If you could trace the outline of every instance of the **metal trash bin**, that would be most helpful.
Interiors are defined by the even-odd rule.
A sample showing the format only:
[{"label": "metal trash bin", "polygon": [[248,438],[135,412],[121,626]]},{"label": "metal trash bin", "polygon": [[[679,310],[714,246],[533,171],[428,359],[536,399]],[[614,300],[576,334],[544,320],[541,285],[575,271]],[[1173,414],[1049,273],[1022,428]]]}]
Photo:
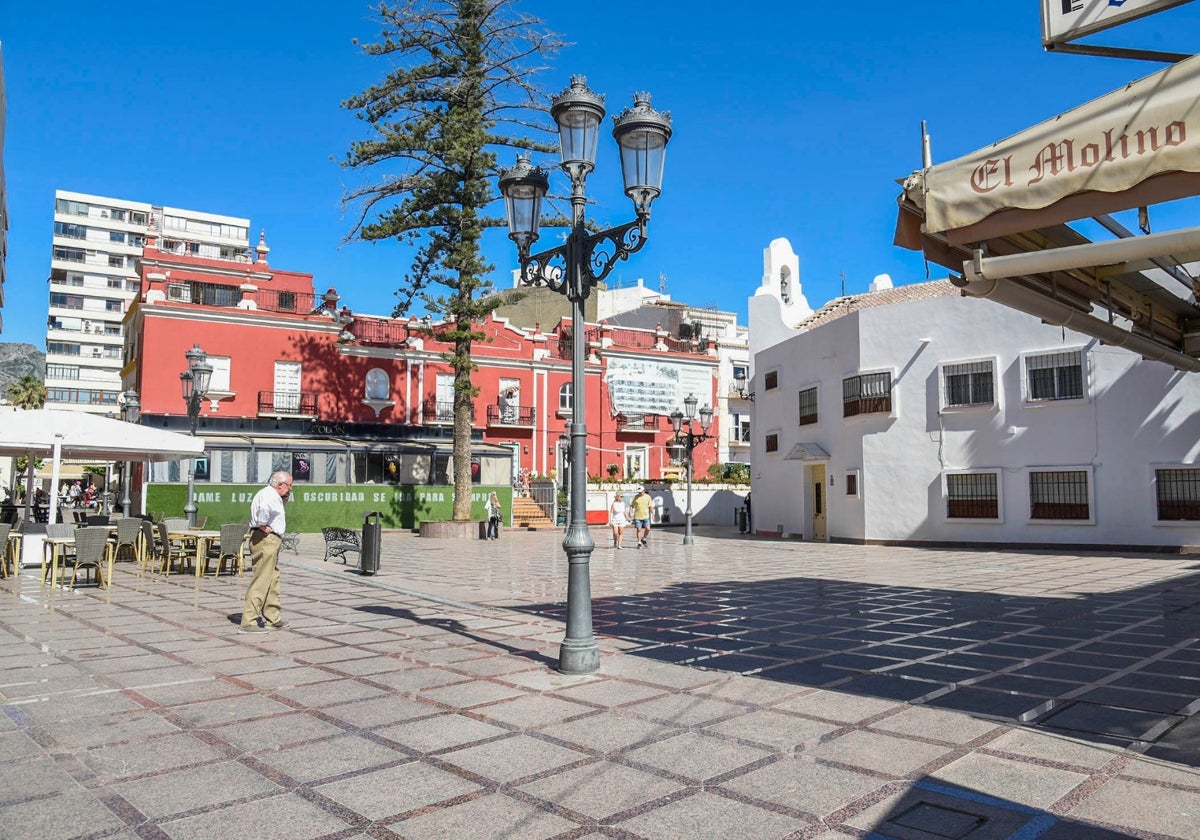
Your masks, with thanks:
[{"label": "metal trash bin", "polygon": [[744,507],[735,508],[735,523],[739,532],[743,534],[747,532],[747,513]]},{"label": "metal trash bin", "polygon": [[372,511],[364,514],[364,522],[362,530],[360,558],[362,574],[369,575],[377,573],[380,566],[381,538],[381,513],[377,511]]}]

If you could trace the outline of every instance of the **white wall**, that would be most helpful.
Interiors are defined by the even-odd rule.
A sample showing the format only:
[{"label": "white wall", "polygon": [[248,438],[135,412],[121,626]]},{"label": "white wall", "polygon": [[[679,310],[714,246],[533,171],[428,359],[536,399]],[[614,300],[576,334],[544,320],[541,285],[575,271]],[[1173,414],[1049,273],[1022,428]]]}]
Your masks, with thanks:
[{"label": "white wall", "polygon": [[[832,539],[1174,546],[1200,544],[1200,522],[1181,525],[1156,522],[1152,465],[1200,463],[1200,375],[1182,373],[1073,332],[1042,324],[1031,316],[985,300],[949,295],[861,310],[760,352],[755,358],[756,391],[753,466],[756,527],[811,537],[811,492],[802,462],[784,459],[795,443],[815,442],[829,452],[828,533]],[[1091,472],[1093,522],[1089,524],[1029,522],[1029,467],[1078,467]],[[1032,404],[1024,402],[1021,352],[1085,348],[1089,375],[1086,400]],[[1002,521],[982,523],[947,520],[942,486],[944,471],[964,468],[1001,470]],[[998,405],[987,409],[941,412],[939,363],[961,361],[994,356]],[[893,414],[842,418],[841,379],[856,373],[890,369],[893,377]],[[819,423],[798,427],[797,392],[814,383],[819,385]],[[845,472],[861,468],[860,500],[844,499]],[[780,388],[767,393],[762,386],[764,372],[777,368]],[[779,452],[768,455],[762,450],[766,433],[779,432]]]}]

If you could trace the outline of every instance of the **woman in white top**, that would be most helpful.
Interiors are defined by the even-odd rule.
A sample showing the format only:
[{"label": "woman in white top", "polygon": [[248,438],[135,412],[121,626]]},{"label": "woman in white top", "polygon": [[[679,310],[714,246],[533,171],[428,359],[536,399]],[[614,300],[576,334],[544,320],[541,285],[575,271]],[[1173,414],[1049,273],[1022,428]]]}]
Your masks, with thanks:
[{"label": "woman in white top", "polygon": [[619,549],[623,546],[621,544],[623,535],[623,531],[628,522],[625,502],[621,493],[617,493],[609,511],[609,523],[612,529],[614,547]]}]

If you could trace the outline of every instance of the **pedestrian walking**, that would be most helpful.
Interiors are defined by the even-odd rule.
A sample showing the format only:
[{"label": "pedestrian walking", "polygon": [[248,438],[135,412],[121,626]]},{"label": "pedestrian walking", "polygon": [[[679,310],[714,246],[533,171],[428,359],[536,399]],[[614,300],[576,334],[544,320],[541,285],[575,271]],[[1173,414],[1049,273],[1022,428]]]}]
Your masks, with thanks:
[{"label": "pedestrian walking", "polygon": [[486,536],[487,540],[498,540],[500,527],[503,519],[503,508],[496,492],[491,492],[488,502],[488,520]]},{"label": "pedestrian walking", "polygon": [[609,511],[609,523],[612,531],[614,548],[622,549],[623,532],[628,523],[627,508],[622,493],[617,493]]},{"label": "pedestrian walking", "polygon": [[648,538],[650,530],[650,520],[652,504],[652,499],[643,487],[633,498],[631,504],[632,517],[638,549],[648,547]]},{"label": "pedestrian walking", "polygon": [[281,617],[280,578],[277,561],[286,527],[285,502],[289,496],[293,480],[292,475],[285,471],[276,471],[270,478],[268,484],[255,495],[250,506],[250,537],[252,576],[247,592],[239,633],[265,633],[272,629],[284,629],[290,624]]}]

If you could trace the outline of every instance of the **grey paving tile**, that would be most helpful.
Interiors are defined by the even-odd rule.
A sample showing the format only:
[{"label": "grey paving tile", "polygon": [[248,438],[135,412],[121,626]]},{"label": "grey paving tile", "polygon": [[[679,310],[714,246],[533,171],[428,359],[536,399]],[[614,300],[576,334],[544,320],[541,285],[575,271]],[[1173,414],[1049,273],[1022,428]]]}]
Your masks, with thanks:
[{"label": "grey paving tile", "polygon": [[451,713],[442,713],[435,716],[376,729],[375,734],[393,740],[419,752],[432,753],[488,739],[509,735],[511,730],[486,723],[467,716]]},{"label": "grey paving tile", "polygon": [[396,766],[367,771],[349,778],[316,786],[315,790],[373,821],[384,820],[402,815],[414,810],[449,801],[482,790],[480,786],[451,773],[418,761],[413,761]]},{"label": "grey paving tile", "polygon": [[269,838],[278,837],[282,826],[286,826],[288,840],[308,840],[348,829],[348,823],[295,794],[284,793],[278,795],[207,811],[201,814],[163,822],[162,828],[172,840],[212,840],[216,838],[243,837]]},{"label": "grey paving tile", "polygon": [[710,793],[701,792],[641,815],[620,822],[616,826],[651,840],[677,840],[684,837],[694,840],[740,840],[744,838],[758,838],[762,840],[782,839],[813,825],[810,821],[761,809]]},{"label": "grey paving tile", "polygon": [[607,761],[600,761],[522,785],[520,789],[540,798],[553,805],[565,808],[595,820],[600,820],[671,794],[681,789],[681,784],[650,773]]},{"label": "grey paving tile", "polygon": [[951,748],[875,733],[853,731],[803,750],[805,755],[817,758],[824,758],[854,767],[875,771],[893,777],[903,777],[947,754]]},{"label": "grey paving tile", "polygon": [[214,806],[279,792],[280,787],[253,770],[235,761],[224,761],[171,772],[158,773],[150,777],[112,784],[111,789],[148,816],[156,818],[198,809],[208,809]]},{"label": "grey paving tile", "polygon": [[449,837],[458,840],[493,840],[497,838],[521,838],[525,840],[541,840],[559,835],[576,827],[577,823],[498,793],[477,798],[463,804],[435,811],[391,824],[388,828],[409,840],[442,840]]},{"label": "grey paving tile", "polygon": [[305,743],[268,752],[256,753],[255,758],[281,771],[299,782],[313,782],[372,767],[408,760],[407,755],[392,748],[356,735],[341,735],[333,738]]},{"label": "grey paving tile", "polygon": [[583,753],[524,735],[516,734],[505,738],[468,746],[438,754],[440,760],[468,771],[482,778],[502,782],[510,782],[529,776],[543,773],[578,762],[589,760],[589,756]]},{"label": "grey paving tile", "polygon": [[704,781],[746,767],[772,755],[772,751],[762,747],[740,744],[735,741],[694,732],[685,732],[679,735],[644,746],[626,751],[624,755],[627,759],[694,781]]},{"label": "grey paving tile", "polygon": [[1196,814],[1200,813],[1200,793],[1157,786],[1124,779],[1112,779],[1089,796],[1068,815],[1074,819],[1089,821],[1093,820],[1128,828],[1133,831],[1154,832],[1164,836],[1185,838],[1196,835]]},{"label": "grey paving tile", "polygon": [[777,762],[722,783],[721,787],[751,798],[777,804],[823,818],[846,807],[890,783],[878,777],[823,764],[804,757],[781,757]]}]

